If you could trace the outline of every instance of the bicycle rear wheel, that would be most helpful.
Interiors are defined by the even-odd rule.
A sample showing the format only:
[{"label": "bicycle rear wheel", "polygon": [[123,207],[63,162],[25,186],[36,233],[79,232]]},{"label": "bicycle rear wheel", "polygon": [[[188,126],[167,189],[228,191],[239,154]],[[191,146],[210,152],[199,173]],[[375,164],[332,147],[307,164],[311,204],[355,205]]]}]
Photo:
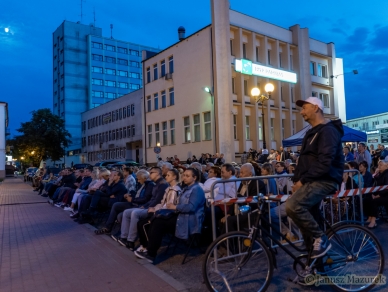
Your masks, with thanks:
[{"label": "bicycle rear wheel", "polygon": [[[202,269],[204,280],[209,291],[265,291],[271,281],[273,270],[273,264],[272,255],[261,239],[256,239],[253,244],[252,254],[246,261],[247,252],[251,243],[247,233],[237,231],[225,234],[217,238],[209,247],[206,252]],[[243,263],[246,259],[245,265]]]},{"label": "bicycle rear wheel", "polygon": [[322,259],[324,264],[323,271],[333,286],[337,291],[367,291],[373,288],[376,284],[381,283],[381,277],[384,270],[385,263],[383,250],[379,242],[373,233],[360,225],[350,224],[348,225],[341,225],[335,228],[333,232],[329,232],[328,237],[332,245],[332,247]]}]

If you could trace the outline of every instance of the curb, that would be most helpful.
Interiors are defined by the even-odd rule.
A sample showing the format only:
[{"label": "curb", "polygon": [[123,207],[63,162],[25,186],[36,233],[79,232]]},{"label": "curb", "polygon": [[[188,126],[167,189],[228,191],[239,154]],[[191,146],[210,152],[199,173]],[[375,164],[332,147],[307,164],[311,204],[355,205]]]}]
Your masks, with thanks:
[{"label": "curb", "polygon": [[[189,291],[187,287],[182,283],[178,281],[174,278],[156,266],[150,263],[145,260],[136,258],[136,262],[144,267],[155,275],[163,280],[177,291],[180,292],[185,292]],[[98,229],[93,226],[89,224],[84,224],[85,227],[93,232]],[[103,236],[104,240],[106,240],[110,242],[114,242],[112,240],[106,236]]]}]

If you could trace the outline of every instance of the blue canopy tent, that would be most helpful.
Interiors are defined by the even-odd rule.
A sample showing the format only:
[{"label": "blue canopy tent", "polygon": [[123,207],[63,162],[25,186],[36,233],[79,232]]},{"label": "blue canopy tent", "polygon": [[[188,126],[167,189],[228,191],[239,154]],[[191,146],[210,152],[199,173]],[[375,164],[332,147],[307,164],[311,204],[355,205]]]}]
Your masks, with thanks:
[{"label": "blue canopy tent", "polygon": [[[367,137],[366,133],[356,130],[350,128],[344,125],[343,126],[344,131],[344,135],[342,138],[342,142],[363,142],[367,141]],[[303,139],[306,133],[311,127],[311,125],[308,125],[300,131],[295,134],[292,136],[282,141],[283,147],[301,146],[302,144]]]}]

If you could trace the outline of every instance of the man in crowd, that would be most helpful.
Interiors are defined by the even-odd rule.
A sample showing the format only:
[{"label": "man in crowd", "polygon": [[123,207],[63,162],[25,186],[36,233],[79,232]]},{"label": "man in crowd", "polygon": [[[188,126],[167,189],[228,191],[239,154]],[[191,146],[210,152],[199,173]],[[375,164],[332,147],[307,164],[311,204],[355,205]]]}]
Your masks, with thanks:
[{"label": "man in crowd", "polygon": [[[358,150],[355,154],[354,156],[354,160],[359,164],[361,163],[359,162],[365,161],[369,164],[367,165],[370,166],[372,162],[371,154],[370,153],[366,148],[366,147],[365,143],[362,142],[358,144]],[[368,168],[368,172],[370,169],[371,168]]]},{"label": "man in crowd", "polygon": [[293,179],[294,183],[293,190],[293,194],[286,202],[286,213],[300,229],[307,247],[313,246],[311,257],[313,259],[324,256],[331,247],[331,243],[309,210],[317,205],[327,196],[334,193],[342,182],[342,175],[344,171],[344,156],[342,152],[342,146],[341,139],[344,133],[341,120],[330,121],[324,117],[323,110],[323,101],[315,97],[310,97],[306,100],[297,100],[296,105],[302,107],[301,114],[305,121],[309,123],[312,127],[306,134],[303,140],[299,159]]},{"label": "man in crowd", "polygon": [[286,159],[290,159],[290,153],[284,150],[283,147],[280,147],[280,161],[285,161]]},{"label": "man in crowd", "polygon": [[345,163],[346,162],[354,161],[354,157],[352,153],[350,152],[350,148],[347,146],[346,145],[343,149]]}]

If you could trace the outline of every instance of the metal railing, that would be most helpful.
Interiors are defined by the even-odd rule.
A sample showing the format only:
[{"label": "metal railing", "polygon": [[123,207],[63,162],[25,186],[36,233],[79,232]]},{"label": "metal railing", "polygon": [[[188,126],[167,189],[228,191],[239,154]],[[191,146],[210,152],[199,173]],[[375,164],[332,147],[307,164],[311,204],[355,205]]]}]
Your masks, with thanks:
[{"label": "metal railing", "polygon": [[[291,179],[294,174],[276,175],[262,176],[215,181],[210,188],[210,197],[208,200],[210,204],[211,210],[212,232],[213,240],[217,239],[217,229],[218,225],[216,221],[220,219],[220,208],[222,210],[225,225],[223,229],[226,233],[232,228],[229,226],[230,208],[234,208],[234,214],[238,231],[243,230],[249,230],[253,221],[252,217],[256,215],[256,211],[252,211],[245,215],[241,215],[237,206],[243,204],[247,205],[251,204],[253,210],[257,207],[257,202],[254,198],[260,191],[260,181],[265,182],[265,187],[267,196],[271,194],[280,201],[275,202],[267,201],[265,208],[268,214],[269,230],[270,234],[275,235],[279,232],[288,236],[290,241],[294,243],[303,242],[301,234],[295,223],[291,219],[287,217],[288,227],[283,222],[282,214],[285,215],[284,207],[281,207],[291,194],[292,184]],[[320,209],[324,217],[332,224],[344,221],[359,221],[363,226],[364,222],[361,186],[355,187],[354,180],[351,178],[351,189],[341,192],[341,186],[339,186],[340,190],[335,194],[329,195],[321,202]],[[236,197],[240,184],[246,182],[244,194],[249,195],[246,197]],[[358,177],[358,183],[362,181],[360,171],[352,169],[353,170],[345,170],[345,173],[354,173],[353,177]],[[257,194],[249,194],[248,191],[252,183],[256,184]],[[278,223],[277,232],[272,230],[273,221]],[[271,239],[272,248],[277,246],[273,244]],[[288,244],[285,240],[284,243]]]}]

